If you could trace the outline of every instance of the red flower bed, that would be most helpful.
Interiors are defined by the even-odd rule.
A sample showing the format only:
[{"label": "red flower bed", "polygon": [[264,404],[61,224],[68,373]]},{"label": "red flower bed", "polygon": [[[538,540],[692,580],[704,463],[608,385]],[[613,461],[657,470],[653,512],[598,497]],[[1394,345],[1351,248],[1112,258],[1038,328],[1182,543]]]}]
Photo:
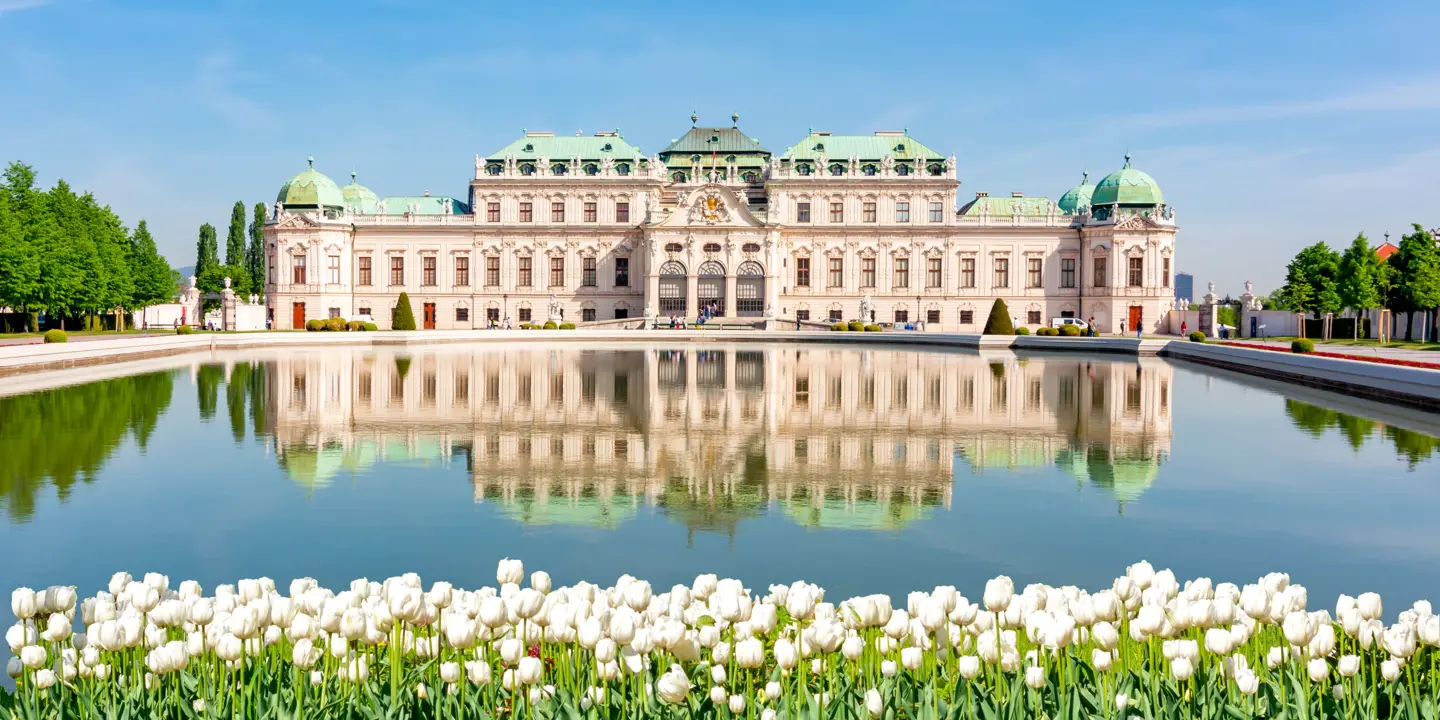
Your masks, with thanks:
[{"label": "red flower bed", "polygon": [[[1374,356],[1353,355],[1319,351],[1304,354],[1316,356],[1374,363],[1379,364],[1435,370],[1440,370],[1440,363],[1431,363]],[[1283,352],[1289,354],[1293,352],[1289,349],[1284,347],[1234,342],[1222,342],[1221,345],[1247,348],[1251,349]]]}]

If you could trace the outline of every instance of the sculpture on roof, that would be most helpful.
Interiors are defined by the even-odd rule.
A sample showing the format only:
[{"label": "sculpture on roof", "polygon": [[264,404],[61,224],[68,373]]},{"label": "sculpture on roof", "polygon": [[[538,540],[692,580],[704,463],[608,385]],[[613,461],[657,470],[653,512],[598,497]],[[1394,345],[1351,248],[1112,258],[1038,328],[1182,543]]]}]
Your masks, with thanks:
[{"label": "sculpture on roof", "polygon": [[945,159],[944,168],[947,175],[953,174],[957,165],[957,160],[956,156],[952,154]]},{"label": "sculpture on roof", "polygon": [[894,167],[894,157],[890,152],[882,156],[880,163],[881,174],[885,176],[890,175]]},{"label": "sculpture on roof", "polygon": [[665,166],[658,154],[649,159],[648,167],[651,177],[655,179],[664,179]]},{"label": "sculpture on roof", "polygon": [[446,197],[441,200],[442,214],[447,215],[452,214],[453,206],[453,202],[452,198]]},{"label": "sculpture on roof", "polygon": [[478,153],[475,156],[475,174],[477,179],[481,176],[482,172],[482,160]]},{"label": "sculpture on roof", "polygon": [[609,155],[603,157],[601,161],[601,174],[605,176],[609,176],[612,174],[614,166],[614,161]]},{"label": "sculpture on roof", "polygon": [[276,200],[274,207],[274,213],[272,219],[274,222],[278,222],[284,217],[284,206],[283,202]]},{"label": "sculpture on roof", "polygon": [[537,161],[536,170],[536,174],[542,176],[548,175],[549,171],[549,164],[550,158],[547,156],[540,156]]}]

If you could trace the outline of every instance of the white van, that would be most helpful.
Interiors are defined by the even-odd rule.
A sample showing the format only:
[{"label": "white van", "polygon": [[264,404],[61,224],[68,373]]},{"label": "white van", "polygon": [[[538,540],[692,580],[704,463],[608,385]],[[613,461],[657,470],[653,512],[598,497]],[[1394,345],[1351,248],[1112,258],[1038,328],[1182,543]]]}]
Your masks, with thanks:
[{"label": "white van", "polygon": [[1083,332],[1089,329],[1088,323],[1078,318],[1073,318],[1061,317],[1059,318],[1052,318],[1051,323],[1051,327],[1059,328],[1065,325],[1073,325],[1077,327]]}]

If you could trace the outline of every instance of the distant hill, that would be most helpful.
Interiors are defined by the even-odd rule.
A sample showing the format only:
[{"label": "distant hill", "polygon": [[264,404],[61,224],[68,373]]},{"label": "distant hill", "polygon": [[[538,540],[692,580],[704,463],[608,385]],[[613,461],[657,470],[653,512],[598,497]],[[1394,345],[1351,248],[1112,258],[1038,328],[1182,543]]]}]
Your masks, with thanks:
[{"label": "distant hill", "polygon": [[175,270],[180,276],[183,282],[184,279],[194,274],[195,268],[194,264],[189,266],[186,266],[175,268]]}]

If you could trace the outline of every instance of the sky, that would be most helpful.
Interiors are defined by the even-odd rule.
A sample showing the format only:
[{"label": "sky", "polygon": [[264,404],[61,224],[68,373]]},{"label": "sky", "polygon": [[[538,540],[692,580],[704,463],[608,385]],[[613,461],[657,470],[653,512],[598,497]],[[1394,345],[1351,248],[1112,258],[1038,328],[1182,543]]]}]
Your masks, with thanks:
[{"label": "sky", "polygon": [[1093,182],[1121,166],[1125,154],[1158,181],[1180,224],[1176,269],[1237,296],[1248,279],[1263,293],[1283,282],[1286,262],[1302,247],[1321,240],[1341,248],[1362,231],[1377,245],[1388,231],[1395,241],[1415,223],[1440,227],[1440,56],[1433,51],[1440,3],[1405,1],[1363,3],[1230,0],[1143,4],[990,1],[773,3],[569,2],[241,1],[0,0],[0,162],[26,161],[47,187],[60,177],[109,205],[131,226],[143,217],[173,266],[192,265],[197,227],[210,221],[223,236],[234,201],[273,203],[280,185],[314,156],[317,168],[344,185],[351,171],[381,196],[429,192],[465,198],[475,153],[490,154],[530,129],[569,133],[616,129],[650,155],[687,130],[691,112],[718,126],[739,112],[741,128],[775,153],[801,140],[809,128],[850,135],[902,128],[928,146],[958,157],[962,201],[979,191],[1060,197],[1088,169]]}]

